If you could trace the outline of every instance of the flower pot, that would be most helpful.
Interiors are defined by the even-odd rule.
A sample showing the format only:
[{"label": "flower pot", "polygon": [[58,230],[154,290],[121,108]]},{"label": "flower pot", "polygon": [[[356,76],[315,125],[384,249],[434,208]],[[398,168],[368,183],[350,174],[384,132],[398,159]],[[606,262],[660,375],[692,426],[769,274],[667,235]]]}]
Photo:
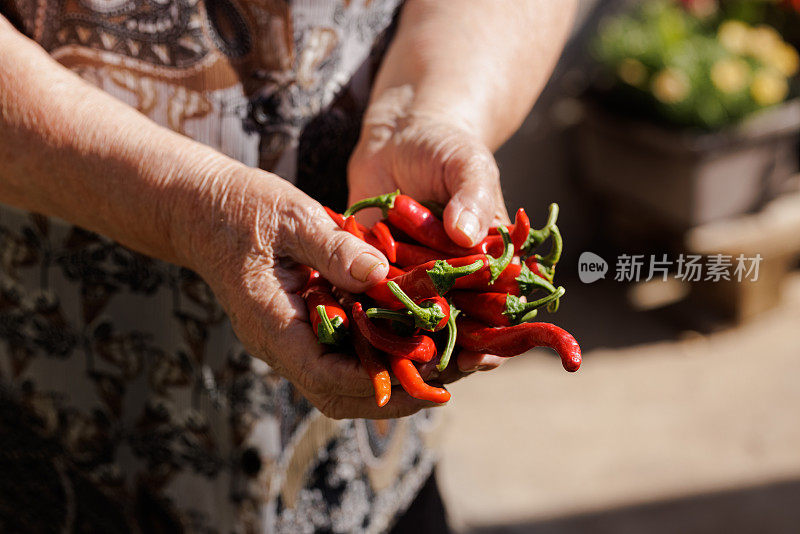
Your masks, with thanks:
[{"label": "flower pot", "polygon": [[618,208],[634,213],[646,214],[648,220],[666,230],[681,233],[695,226],[754,211],[782,192],[798,188],[794,176],[798,169],[798,143],[800,139],[800,100],[794,100],[755,115],[740,125],[719,132],[703,133],[673,130],[615,115],[594,105],[588,105],[583,122],[576,132],[582,179],[585,187]]}]

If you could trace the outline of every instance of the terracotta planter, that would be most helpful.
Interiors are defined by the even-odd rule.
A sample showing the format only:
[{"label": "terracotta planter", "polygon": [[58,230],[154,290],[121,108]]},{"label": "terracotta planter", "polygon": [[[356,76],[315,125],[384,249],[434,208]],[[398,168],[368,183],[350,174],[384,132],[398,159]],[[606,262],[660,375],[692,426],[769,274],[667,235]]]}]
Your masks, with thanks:
[{"label": "terracotta planter", "polygon": [[698,225],[754,211],[779,194],[797,187],[793,178],[798,169],[798,144],[800,140],[800,100],[794,100],[756,115],[737,127],[714,133],[698,133],[670,130],[651,124],[619,117],[593,106],[587,106],[584,123],[576,130],[581,173],[585,187],[614,205],[635,213],[646,214],[648,219],[668,230],[681,232]]}]

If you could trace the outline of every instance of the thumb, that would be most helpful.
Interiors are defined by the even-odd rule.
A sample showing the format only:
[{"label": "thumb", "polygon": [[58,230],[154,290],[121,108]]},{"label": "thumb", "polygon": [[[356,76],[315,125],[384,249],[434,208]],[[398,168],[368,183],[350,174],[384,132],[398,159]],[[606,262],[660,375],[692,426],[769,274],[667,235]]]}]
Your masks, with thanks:
[{"label": "thumb", "polygon": [[444,182],[450,197],[443,214],[445,227],[452,240],[462,247],[471,247],[485,237],[490,226],[499,221],[509,221],[502,195],[499,178],[499,170],[491,153],[484,146],[465,145],[450,156],[444,170]]},{"label": "thumb", "polygon": [[362,292],[386,277],[388,273],[388,261],[381,252],[354,236],[338,227],[330,218],[319,203],[308,198],[298,209],[290,210],[294,215],[287,214],[285,235],[282,241],[283,252],[295,260],[316,269],[333,284],[351,292]]}]

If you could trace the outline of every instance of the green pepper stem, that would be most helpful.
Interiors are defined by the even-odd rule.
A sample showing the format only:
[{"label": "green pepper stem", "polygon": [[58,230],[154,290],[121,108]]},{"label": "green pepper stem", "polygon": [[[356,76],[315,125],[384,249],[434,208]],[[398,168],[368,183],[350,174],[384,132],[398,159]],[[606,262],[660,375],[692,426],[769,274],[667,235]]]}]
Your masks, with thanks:
[{"label": "green pepper stem", "polygon": [[365,311],[367,316],[373,319],[386,319],[403,323],[411,326],[415,325],[414,317],[406,311],[391,310],[382,308],[371,308]]},{"label": "green pepper stem", "polygon": [[551,228],[555,226],[559,213],[559,207],[557,203],[551,203],[549,207],[549,211],[548,218],[547,222],[545,226]]},{"label": "green pepper stem", "polygon": [[498,231],[503,240],[504,249],[503,253],[500,257],[496,258],[487,255],[491,276],[489,284],[492,284],[509,265],[514,254],[514,248],[508,231],[505,226],[498,227]]},{"label": "green pepper stem", "polygon": [[399,189],[393,192],[361,200],[348,207],[343,216],[346,218],[363,209],[373,207],[377,207],[381,209],[383,213],[383,217],[386,218],[388,214],[388,210],[394,207],[394,203],[395,199],[400,193]]},{"label": "green pepper stem", "polygon": [[341,318],[337,317],[335,318],[336,322],[332,322],[328,316],[324,305],[317,305],[316,311],[320,318],[320,323],[317,328],[317,337],[321,343],[332,345],[338,344],[343,334],[340,328],[342,322]]},{"label": "green pepper stem", "polygon": [[411,314],[414,317],[416,326],[429,331],[434,331],[436,327],[445,317],[444,312],[437,304],[427,308],[424,308],[415,303],[400,287],[395,281],[387,281],[387,288],[395,295]]},{"label": "green pepper stem", "polygon": [[438,363],[436,367],[438,371],[443,371],[448,365],[452,354],[454,350],[457,336],[457,330],[456,317],[461,312],[450,303],[450,315],[447,323],[448,333],[447,343]]},{"label": "green pepper stem", "polygon": [[557,264],[561,256],[563,248],[563,239],[557,226],[553,225],[551,229],[552,244],[549,253],[543,257],[536,256],[537,260],[538,261],[548,267],[552,268]]},{"label": "green pepper stem", "polygon": [[552,229],[555,227],[559,213],[559,205],[553,202],[549,207],[548,218],[546,223],[542,228],[538,229],[531,228],[528,237],[522,247],[522,251],[528,252],[537,247],[547,239],[551,234]]},{"label": "green pepper stem", "polygon": [[521,268],[520,275],[515,279],[519,286],[521,295],[527,296],[535,290],[539,288],[546,290],[548,293],[552,293],[556,291],[556,289],[550,281],[532,272],[528,266],[524,262]]},{"label": "green pepper stem", "polygon": [[442,296],[453,287],[456,279],[465,276],[475,273],[482,268],[484,264],[482,260],[477,260],[471,264],[457,267],[450,265],[446,260],[437,260],[432,269],[427,270],[427,273],[438,293]]},{"label": "green pepper stem", "polygon": [[519,302],[519,298],[512,295],[507,296],[506,305],[506,309],[503,313],[508,316],[512,323],[526,322],[536,316],[536,311],[543,306],[555,303],[556,308],[552,310],[548,309],[552,314],[556,311],[558,301],[565,293],[565,289],[560,285],[554,292],[535,301],[524,303]]}]

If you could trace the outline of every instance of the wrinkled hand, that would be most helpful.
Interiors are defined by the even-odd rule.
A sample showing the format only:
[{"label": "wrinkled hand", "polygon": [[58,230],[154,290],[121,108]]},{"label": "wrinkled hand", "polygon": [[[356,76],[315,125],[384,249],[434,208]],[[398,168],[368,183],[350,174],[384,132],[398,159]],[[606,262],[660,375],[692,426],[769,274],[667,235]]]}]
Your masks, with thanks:
[{"label": "wrinkled hand", "polygon": [[[409,111],[409,94],[401,88],[391,91],[371,104],[364,119],[361,136],[348,167],[349,203],[399,189],[417,200],[431,200],[445,205],[443,219],[446,230],[456,244],[466,247],[474,245],[485,237],[490,226],[510,223],[503,199],[498,169],[492,153],[470,127],[445,114]],[[457,357],[457,368],[451,364],[439,379],[445,382],[454,381],[470,371],[495,369],[504,359],[462,350]],[[358,215],[367,224],[381,217],[379,210],[367,210]]]},{"label": "wrinkled hand", "polygon": [[355,356],[339,353],[318,343],[309,322],[305,302],[296,294],[304,281],[295,262],[315,267],[334,284],[352,292],[360,292],[386,276],[388,262],[380,252],[337,227],[319,204],[282,179],[268,173],[236,165],[218,173],[211,186],[194,202],[210,210],[195,208],[193,218],[180,224],[175,232],[187,266],[198,272],[207,282],[228,314],[237,335],[251,355],[264,360],[275,370],[293,383],[302,394],[325,415],[334,418],[384,418],[408,415],[433,404],[413,399],[397,387],[389,403],[381,409],[376,406],[371,382]]}]

